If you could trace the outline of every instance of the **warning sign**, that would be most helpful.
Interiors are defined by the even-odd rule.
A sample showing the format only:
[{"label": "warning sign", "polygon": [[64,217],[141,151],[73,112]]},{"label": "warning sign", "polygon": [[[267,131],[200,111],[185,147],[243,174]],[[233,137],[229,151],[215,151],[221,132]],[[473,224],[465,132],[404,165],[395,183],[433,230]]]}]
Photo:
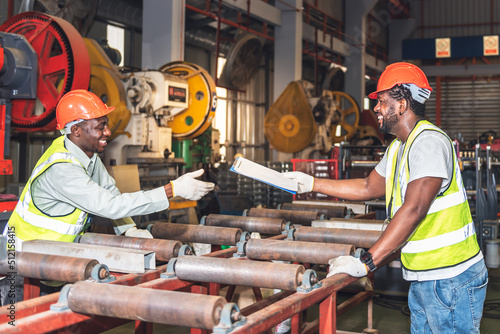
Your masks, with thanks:
[{"label": "warning sign", "polygon": [[495,35],[491,36],[483,36],[483,55],[486,56],[495,56],[499,55],[499,37],[498,35]]},{"label": "warning sign", "polygon": [[436,58],[447,58],[451,57],[451,45],[450,38],[436,38],[435,41],[436,54]]}]

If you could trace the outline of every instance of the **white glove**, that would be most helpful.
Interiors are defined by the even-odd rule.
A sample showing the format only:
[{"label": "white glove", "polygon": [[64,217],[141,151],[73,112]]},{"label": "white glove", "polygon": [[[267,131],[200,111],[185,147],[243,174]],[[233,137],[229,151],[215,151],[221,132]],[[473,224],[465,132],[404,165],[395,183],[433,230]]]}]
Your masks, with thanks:
[{"label": "white glove", "polygon": [[129,237],[133,237],[146,238],[153,239],[153,237],[151,233],[147,230],[143,229],[138,229],[135,226],[129,229],[125,232],[125,236]]},{"label": "white glove", "polygon": [[310,192],[313,190],[314,182],[314,177],[309,175],[302,172],[285,172],[281,174],[287,178],[294,180],[298,182],[298,192],[299,194],[303,193]]},{"label": "white glove", "polygon": [[340,256],[329,260],[329,266],[330,264],[329,272],[327,276],[328,277],[338,273],[346,273],[354,277],[362,277],[368,275],[368,269],[366,265],[359,260],[361,259],[351,256]]},{"label": "white glove", "polygon": [[210,191],[213,190],[215,185],[212,183],[194,179],[204,174],[204,169],[200,169],[194,172],[187,173],[175,180],[171,181],[172,186],[173,196],[179,196],[189,200],[199,200],[206,194]]}]

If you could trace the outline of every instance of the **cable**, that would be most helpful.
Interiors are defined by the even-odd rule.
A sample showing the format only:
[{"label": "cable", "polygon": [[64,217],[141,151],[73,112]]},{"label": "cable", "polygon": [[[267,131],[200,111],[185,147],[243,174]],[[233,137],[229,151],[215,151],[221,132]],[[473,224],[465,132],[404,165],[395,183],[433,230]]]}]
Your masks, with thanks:
[{"label": "cable", "polygon": [[407,301],[398,301],[390,299],[383,298],[379,296],[373,298],[374,302],[374,303],[380,306],[396,310],[400,310],[404,315],[409,316],[410,316],[410,312]]}]

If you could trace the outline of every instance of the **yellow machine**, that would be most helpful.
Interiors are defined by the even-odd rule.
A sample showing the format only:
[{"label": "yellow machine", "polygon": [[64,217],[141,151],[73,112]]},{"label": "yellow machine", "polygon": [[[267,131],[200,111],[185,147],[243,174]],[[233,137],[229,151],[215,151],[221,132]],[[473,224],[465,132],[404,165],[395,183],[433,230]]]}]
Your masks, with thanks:
[{"label": "yellow machine", "polygon": [[264,122],[265,134],[271,146],[280,152],[289,153],[307,154],[313,151],[328,152],[333,144],[353,138],[357,134],[361,139],[367,136],[377,136],[377,130],[370,127],[360,125],[360,111],[354,99],[345,92],[324,90],[320,97],[313,97],[312,92],[313,88],[312,84],[306,81],[294,81],[289,84],[267,113]]}]

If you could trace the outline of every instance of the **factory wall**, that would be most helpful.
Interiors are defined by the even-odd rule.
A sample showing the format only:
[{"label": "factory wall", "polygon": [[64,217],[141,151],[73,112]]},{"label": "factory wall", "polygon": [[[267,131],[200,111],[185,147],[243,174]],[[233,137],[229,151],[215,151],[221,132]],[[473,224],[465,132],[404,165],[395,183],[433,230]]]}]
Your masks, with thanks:
[{"label": "factory wall", "polygon": [[416,19],[417,27],[411,38],[428,38],[443,37],[466,36],[496,34],[500,34],[500,25],[491,23],[496,22],[500,22],[500,4],[498,1],[484,0],[441,0],[437,1],[425,0],[416,0],[410,2],[411,12],[412,17]]},{"label": "factory wall", "polygon": [[[484,133],[488,131],[495,131],[499,136],[500,122],[498,115],[498,107],[500,104],[500,82],[497,80],[488,80],[455,81],[441,81],[441,128],[453,139],[457,139],[467,144],[471,141],[475,140]],[[436,95],[434,91],[430,98],[426,103],[426,115],[432,122],[436,122]],[[435,82],[435,78],[430,78],[430,83],[431,87],[436,87]]]}]

